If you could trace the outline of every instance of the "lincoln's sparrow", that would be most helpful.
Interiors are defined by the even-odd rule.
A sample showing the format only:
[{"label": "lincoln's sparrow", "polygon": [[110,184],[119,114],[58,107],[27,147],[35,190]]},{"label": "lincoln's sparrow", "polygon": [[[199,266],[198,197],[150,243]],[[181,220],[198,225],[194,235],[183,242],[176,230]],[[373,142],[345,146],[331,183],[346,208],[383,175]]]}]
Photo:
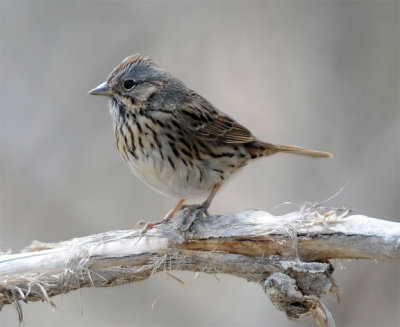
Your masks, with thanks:
[{"label": "lincoln's sparrow", "polygon": [[113,120],[117,147],[132,170],[138,177],[160,192],[180,198],[177,204],[162,221],[145,224],[144,231],[163,222],[169,221],[182,205],[186,198],[196,195],[208,195],[206,201],[199,205],[188,206],[187,216],[206,212],[213,198],[220,187],[229,177],[247,164],[251,160],[281,152],[324,158],[333,157],[330,153],[312,150],[296,146],[265,143],[253,136],[249,130],[216,108],[200,95],[186,87],[183,83],[145,57],[137,54],[126,57],[111,73],[106,81],[88,93],[95,95],[109,96],[109,105]]}]

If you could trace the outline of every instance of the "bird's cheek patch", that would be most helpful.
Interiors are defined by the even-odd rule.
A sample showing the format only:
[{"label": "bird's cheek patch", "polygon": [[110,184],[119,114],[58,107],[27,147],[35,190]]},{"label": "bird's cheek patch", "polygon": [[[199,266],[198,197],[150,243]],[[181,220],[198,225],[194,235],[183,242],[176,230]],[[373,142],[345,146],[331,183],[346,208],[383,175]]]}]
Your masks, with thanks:
[{"label": "bird's cheek patch", "polygon": [[134,93],[135,99],[136,99],[138,103],[142,103],[148,101],[151,96],[158,90],[158,87],[155,85],[148,85],[142,84],[144,85],[139,85],[135,88]]}]

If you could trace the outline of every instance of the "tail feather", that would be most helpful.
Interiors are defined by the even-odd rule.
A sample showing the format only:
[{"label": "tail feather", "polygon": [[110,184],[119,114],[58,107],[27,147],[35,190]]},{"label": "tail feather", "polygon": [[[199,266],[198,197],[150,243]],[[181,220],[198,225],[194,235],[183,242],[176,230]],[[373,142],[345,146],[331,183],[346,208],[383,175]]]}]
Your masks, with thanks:
[{"label": "tail feather", "polygon": [[252,148],[249,152],[252,156],[257,157],[266,156],[271,155],[278,152],[295,154],[318,158],[332,158],[333,156],[331,153],[320,151],[310,149],[298,146],[281,144],[273,144],[262,142],[257,142],[257,147]]},{"label": "tail feather", "polygon": [[319,158],[332,158],[333,156],[331,153],[320,151],[310,149],[302,147],[290,145],[286,145],[276,144],[277,145],[272,145],[278,152],[289,153],[307,156]]}]

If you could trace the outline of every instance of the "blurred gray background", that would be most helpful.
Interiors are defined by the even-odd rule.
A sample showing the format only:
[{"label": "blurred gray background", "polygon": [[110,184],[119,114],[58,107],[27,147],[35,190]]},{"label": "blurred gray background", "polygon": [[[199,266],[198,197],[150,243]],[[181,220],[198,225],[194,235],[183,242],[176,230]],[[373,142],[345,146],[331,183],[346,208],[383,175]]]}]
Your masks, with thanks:
[{"label": "blurred gray background", "polygon": [[[332,152],[336,157],[332,160],[315,160],[295,156],[279,155],[251,164],[229,182],[213,203],[211,213],[224,213],[257,208],[280,214],[296,209],[305,201],[317,202],[328,198],[349,181],[348,187],[329,203],[333,206],[345,206],[369,215],[390,220],[399,220],[399,1],[352,1],[190,2],[0,1],[1,85],[1,193],[0,250],[17,252],[34,240],[57,241],[110,230],[132,228],[138,220],[161,218],[176,201],[156,193],[133,175],[120,157],[114,144],[111,120],[105,99],[86,95],[87,91],[104,81],[111,69],[129,54],[140,52],[147,55],[224,111],[244,124],[257,136],[266,141],[295,144]],[[183,286],[162,272],[145,282],[110,289],[86,289],[55,298],[56,310],[43,303],[23,304],[26,327],[37,326],[311,326],[309,318],[297,323],[288,321],[283,313],[274,309],[259,286],[234,277],[176,272],[188,284]],[[334,315],[338,326],[399,326],[400,265],[366,261],[336,261],[336,278],[343,291],[340,305],[333,296],[325,296],[325,302]],[[17,314],[11,306],[0,312],[0,326],[17,326]],[[293,204],[275,208],[287,201]]]}]

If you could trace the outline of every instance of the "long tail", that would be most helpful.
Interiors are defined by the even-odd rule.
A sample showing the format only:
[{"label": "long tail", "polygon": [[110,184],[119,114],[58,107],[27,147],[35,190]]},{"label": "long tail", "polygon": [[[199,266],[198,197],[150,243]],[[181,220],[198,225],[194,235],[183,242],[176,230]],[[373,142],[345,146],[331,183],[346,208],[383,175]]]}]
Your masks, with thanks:
[{"label": "long tail", "polygon": [[281,144],[273,144],[257,141],[254,145],[249,148],[249,152],[252,157],[255,158],[259,157],[268,156],[278,152],[295,154],[318,158],[332,158],[333,156],[331,153],[320,151],[310,149],[298,146]]}]

